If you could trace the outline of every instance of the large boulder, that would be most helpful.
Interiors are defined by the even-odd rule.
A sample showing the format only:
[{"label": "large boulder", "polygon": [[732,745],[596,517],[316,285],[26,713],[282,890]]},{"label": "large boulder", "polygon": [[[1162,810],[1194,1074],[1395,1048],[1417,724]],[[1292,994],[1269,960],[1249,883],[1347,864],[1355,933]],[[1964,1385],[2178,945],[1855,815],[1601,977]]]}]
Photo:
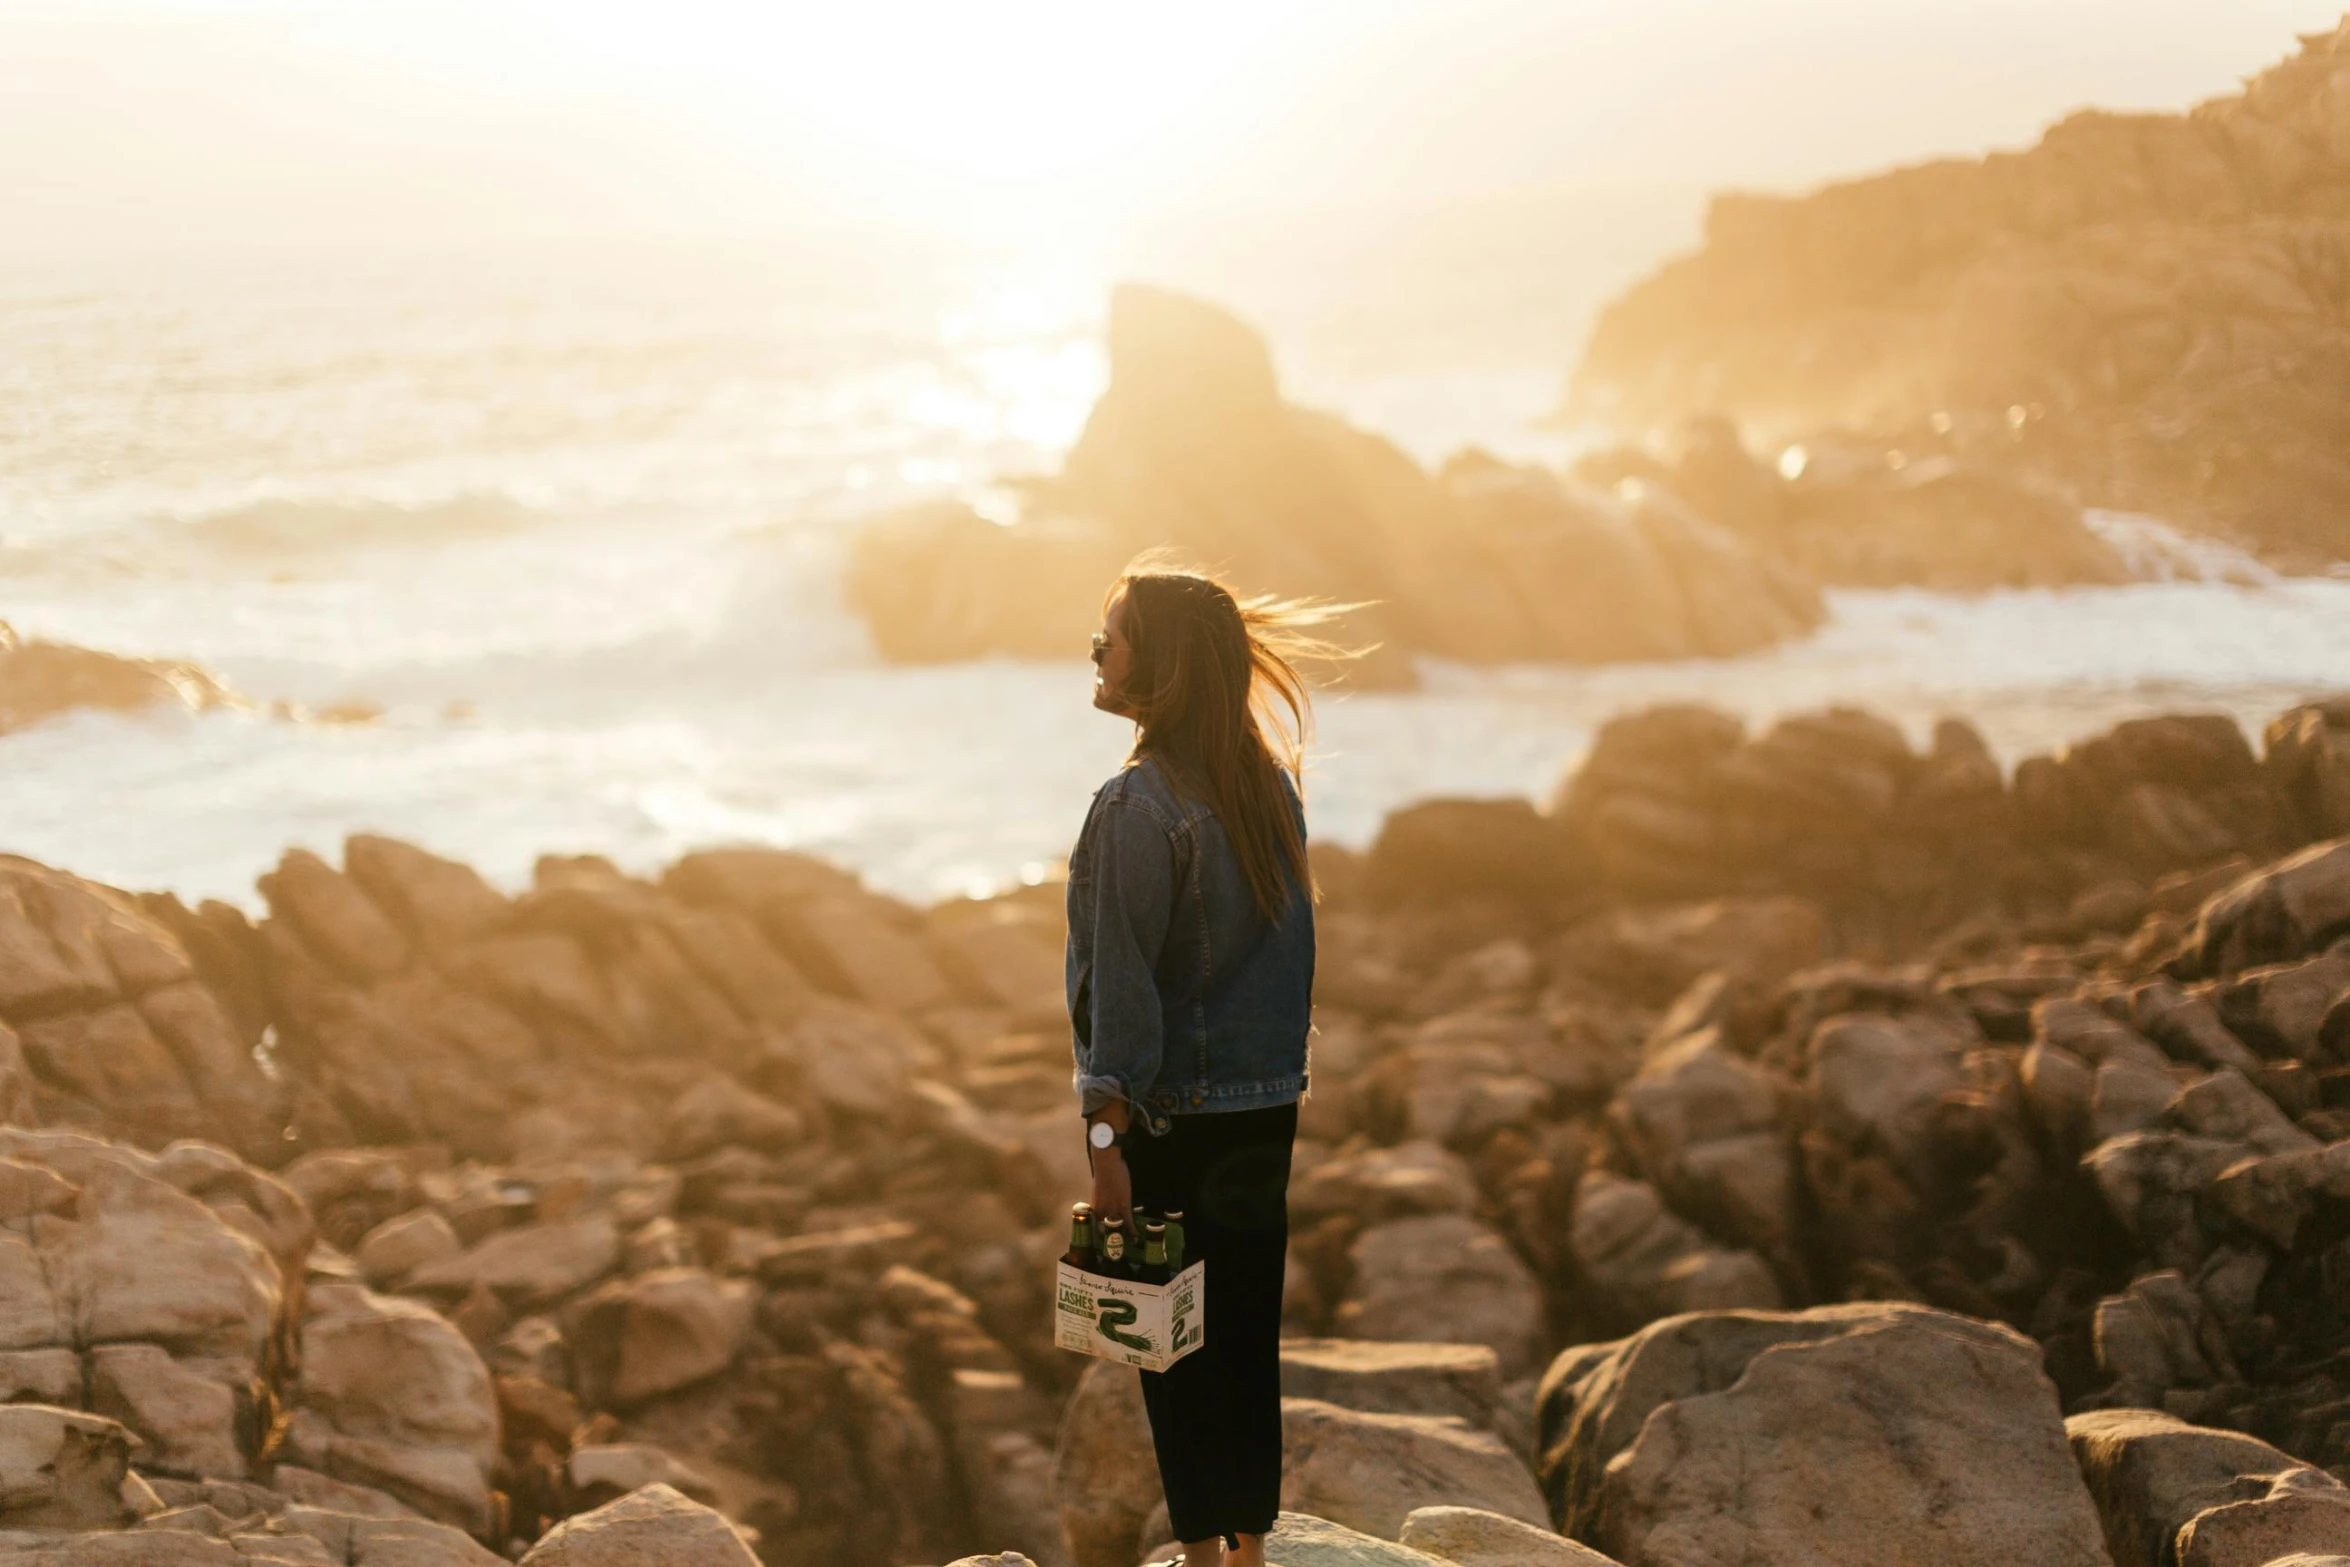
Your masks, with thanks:
[{"label": "large boulder", "polygon": [[302,1331],[302,1369],[286,1440],[286,1458],[332,1478],[384,1490],[432,1518],[484,1534],[496,1515],[489,1482],[499,1455],[499,1409],[487,1369],[467,1338],[447,1320],[419,1303],[374,1294],[356,1285],[327,1283],[312,1289]]},{"label": "large boulder", "polygon": [[723,1515],[692,1500],[665,1484],[647,1486],[594,1510],[563,1520],[538,1541],[522,1559],[530,1567],[757,1567],[757,1557]]},{"label": "large boulder", "polygon": [[[1568,1351],[1571,1375],[1546,1380],[1541,1416],[1543,1481],[1558,1526],[1636,1567],[1715,1563],[2042,1563],[2100,1567],[2106,1560],[2095,1510],[2069,1453],[2054,1390],[2040,1369],[2038,1348],[2010,1330],[1927,1308],[1875,1303],[1790,1314],[1708,1313],[1666,1319],[1603,1353]],[[1833,1495],[1839,1503],[1823,1515],[1818,1499]]]},{"label": "large boulder", "polygon": [[1138,1373],[1128,1367],[1098,1361],[1086,1369],[1063,1414],[1058,1437],[1054,1486],[1063,1532],[1078,1567],[1131,1567],[1148,1542],[1142,1538],[1146,1522],[1163,1507],[1163,1495]]},{"label": "large boulder", "polygon": [[258,1213],[265,1176],[223,1196],[225,1212],[170,1184],[176,1179],[202,1189],[215,1166],[199,1158],[164,1159],[77,1135],[9,1130],[0,1136],[0,1179],[23,1205],[0,1231],[0,1344],[10,1355],[20,1393],[71,1403],[90,1402],[137,1433],[158,1472],[242,1477],[253,1453],[259,1390],[273,1371],[287,1296],[280,1265],[258,1232],[297,1258],[309,1243],[297,1201],[280,1234]]},{"label": "large boulder", "polygon": [[1535,1524],[1544,1520],[1542,1498],[1519,1459],[1495,1436],[1446,1417],[1372,1414],[1305,1399],[1283,1400],[1284,1447],[1283,1499],[1286,1506],[1387,1539],[1395,1539],[1412,1509],[1443,1503],[1471,1505]]}]

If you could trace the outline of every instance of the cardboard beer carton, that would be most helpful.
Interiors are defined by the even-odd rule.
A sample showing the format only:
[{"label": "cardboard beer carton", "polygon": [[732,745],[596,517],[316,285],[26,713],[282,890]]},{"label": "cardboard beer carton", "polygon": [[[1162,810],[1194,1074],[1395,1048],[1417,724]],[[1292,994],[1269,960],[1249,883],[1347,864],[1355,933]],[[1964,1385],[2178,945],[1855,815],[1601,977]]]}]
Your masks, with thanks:
[{"label": "cardboard beer carton", "polygon": [[1194,1262],[1166,1284],[1154,1285],[1082,1271],[1063,1261],[1056,1266],[1055,1341],[1061,1348],[1159,1373],[1203,1344],[1204,1260]]}]

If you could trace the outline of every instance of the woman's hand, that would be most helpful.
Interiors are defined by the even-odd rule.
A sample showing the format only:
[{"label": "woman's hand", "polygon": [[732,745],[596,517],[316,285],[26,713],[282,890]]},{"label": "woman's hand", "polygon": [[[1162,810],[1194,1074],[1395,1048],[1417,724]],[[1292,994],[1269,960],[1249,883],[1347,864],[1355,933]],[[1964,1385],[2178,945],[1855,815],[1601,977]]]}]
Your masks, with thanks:
[{"label": "woman's hand", "polygon": [[1096,1221],[1122,1226],[1130,1220],[1132,1205],[1131,1177],[1120,1149],[1114,1147],[1107,1149],[1089,1149],[1092,1177],[1092,1203]]}]

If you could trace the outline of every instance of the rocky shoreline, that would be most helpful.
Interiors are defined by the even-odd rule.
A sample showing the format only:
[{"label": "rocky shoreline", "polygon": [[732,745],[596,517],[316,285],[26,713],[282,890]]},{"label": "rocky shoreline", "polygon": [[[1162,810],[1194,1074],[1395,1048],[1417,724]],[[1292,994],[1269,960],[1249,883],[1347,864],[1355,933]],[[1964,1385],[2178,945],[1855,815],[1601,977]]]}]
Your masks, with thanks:
[{"label": "rocky shoreline", "polygon": [[[1839,183],[1802,196],[1724,195],[1712,204],[1701,249],[1667,264],[1606,309],[1572,383],[1570,406],[1627,433],[1674,430],[1689,418],[1736,420],[1774,453],[1789,444],[1875,468],[1895,492],[1956,472],[2045,489],[2071,503],[2147,514],[2249,547],[2283,570],[2323,570],[2350,557],[2350,466],[2345,464],[2343,285],[2345,152],[2338,105],[2350,72],[2349,22],[2232,92],[2181,114],[2076,113],[2025,151],[1939,161]],[[1822,522],[1791,527],[1766,508],[1719,517],[1728,527],[1783,535],[1803,554],[1885,546]]]},{"label": "rocky shoreline", "polygon": [[[2255,749],[2230,722],[2187,716],[2138,721],[2004,775],[1968,725],[1946,721],[1924,753],[1866,713],[1801,714],[1758,733],[1699,707],[1618,719],[1550,801],[1436,801],[1396,814],[1368,852],[1316,851],[1325,897],[1314,1070],[1294,1179],[1284,1563],[1813,1562],[2237,1564],[2350,1544],[2350,698],[2280,714]],[[1045,1281],[1082,1165],[1068,1110],[1057,887],[914,909],[801,854],[714,849],[637,880],[594,858],[547,858],[519,897],[409,844],[357,836],[338,866],[297,850],[260,882],[267,916],[107,888],[16,858],[0,869],[0,1544],[23,1562],[613,1563],[734,1560],[884,1567],[1010,1547],[1049,1567],[1130,1567],[1165,1533],[1132,1380],[1052,1349]]]}]

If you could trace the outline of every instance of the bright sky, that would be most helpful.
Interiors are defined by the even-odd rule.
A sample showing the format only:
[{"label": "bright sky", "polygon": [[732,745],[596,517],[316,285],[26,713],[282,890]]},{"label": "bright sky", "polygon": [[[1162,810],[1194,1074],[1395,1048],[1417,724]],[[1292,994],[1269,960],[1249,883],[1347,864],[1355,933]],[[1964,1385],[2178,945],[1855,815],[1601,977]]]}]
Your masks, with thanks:
[{"label": "bright sky", "polygon": [[1116,0],[0,0],[0,242],[427,236],[445,230],[769,230],[810,224],[1071,225],[1098,232],[1216,208],[1420,201],[1546,185],[1651,181],[1792,184],[1933,153],[2021,143],[2070,106],[2179,107],[2217,92],[2339,20],[2341,0],[1200,0],[1148,6]]}]

